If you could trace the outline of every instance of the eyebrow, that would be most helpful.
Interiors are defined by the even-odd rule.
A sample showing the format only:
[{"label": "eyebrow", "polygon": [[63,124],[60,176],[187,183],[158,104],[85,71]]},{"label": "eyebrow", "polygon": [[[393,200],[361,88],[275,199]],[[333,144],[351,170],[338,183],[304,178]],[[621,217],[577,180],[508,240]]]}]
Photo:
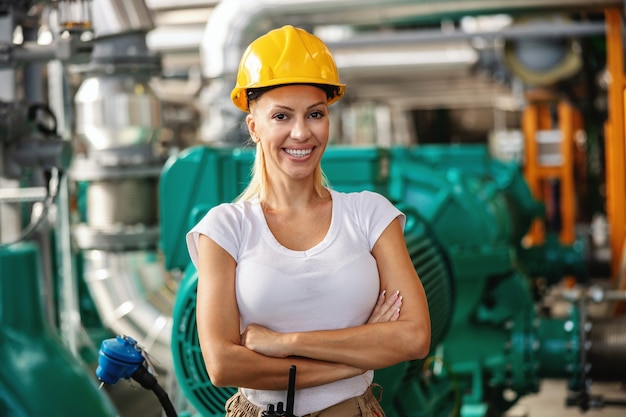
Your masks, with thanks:
[{"label": "eyebrow", "polygon": [[[307,107],[307,110],[309,110],[317,106],[322,105],[326,106],[326,103],[322,101],[315,103]],[[278,104],[273,107],[285,109],[286,110],[294,111],[296,110],[288,106]]]}]

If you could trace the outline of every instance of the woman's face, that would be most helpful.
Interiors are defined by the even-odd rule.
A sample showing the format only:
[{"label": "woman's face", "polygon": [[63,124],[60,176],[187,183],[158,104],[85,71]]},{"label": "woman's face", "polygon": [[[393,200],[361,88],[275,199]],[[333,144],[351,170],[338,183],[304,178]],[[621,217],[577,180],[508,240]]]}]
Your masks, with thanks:
[{"label": "woman's face", "polygon": [[260,142],[263,150],[268,177],[272,179],[280,178],[301,180],[311,177],[319,164],[328,141],[329,131],[329,118],[326,93],[317,87],[305,85],[289,85],[275,88],[264,93],[261,97],[251,104],[250,113],[246,119],[251,136],[255,142]]}]

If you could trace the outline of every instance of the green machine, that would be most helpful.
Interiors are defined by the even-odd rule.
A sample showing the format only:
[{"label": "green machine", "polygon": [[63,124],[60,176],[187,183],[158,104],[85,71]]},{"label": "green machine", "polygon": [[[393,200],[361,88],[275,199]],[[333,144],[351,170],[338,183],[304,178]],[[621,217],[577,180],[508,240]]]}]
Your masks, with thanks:
[{"label": "green machine", "polygon": [[[524,395],[538,391],[541,378],[568,378],[571,392],[570,405],[589,408],[589,381],[617,379],[621,371],[609,370],[608,364],[623,354],[619,343],[605,342],[607,333],[620,328],[617,323],[589,323],[584,300],[573,304],[569,317],[544,317],[537,312],[537,297],[532,287],[533,278],[561,271],[581,273],[584,256],[581,244],[565,247],[556,244],[535,248],[530,252],[519,244],[534,218],[542,215],[544,207],[533,199],[517,165],[501,163],[490,158],[485,146],[431,147],[408,148],[329,147],[322,162],[324,170],[334,188],[340,191],[373,190],[382,193],[407,214],[405,239],[416,270],[426,289],[432,323],[431,354],[424,360],[401,364],[376,372],[376,381],[384,387],[383,407],[389,417],[440,417],[445,416],[484,417],[501,416]],[[201,416],[223,416],[223,404],[235,389],[213,387],[206,373],[195,329],[195,303],[197,274],[186,253],[183,236],[211,206],[234,199],[246,185],[253,154],[249,149],[193,147],[170,159],[163,169],[160,183],[161,241],[167,267],[184,271],[173,311],[172,348],[176,375],[183,392]]]},{"label": "green machine", "polygon": [[23,243],[0,246],[0,359],[3,365],[0,374],[0,415],[10,417],[43,416],[57,417],[78,416],[111,417],[118,414],[103,390],[99,391],[91,371],[74,357],[44,319],[41,307],[39,276],[39,265],[38,248],[33,244]]}]

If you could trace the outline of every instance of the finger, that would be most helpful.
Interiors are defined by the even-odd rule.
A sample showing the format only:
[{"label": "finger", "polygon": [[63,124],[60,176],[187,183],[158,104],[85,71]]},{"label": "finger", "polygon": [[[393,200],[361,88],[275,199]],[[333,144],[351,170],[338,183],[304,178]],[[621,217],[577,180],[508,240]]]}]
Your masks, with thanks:
[{"label": "finger", "polygon": [[386,298],[386,290],[383,290],[380,294],[375,305],[373,310],[367,322],[368,323],[373,323],[377,322],[380,318],[382,311],[381,309],[385,302]]},{"label": "finger", "polygon": [[387,322],[393,320],[397,320],[398,313],[395,311],[400,309],[402,304],[402,296],[399,295],[399,291],[394,292],[391,296],[383,298],[386,293],[384,290],[379,297],[378,301],[367,323]]},{"label": "finger", "polygon": [[382,317],[380,321],[397,321],[400,315],[400,310],[402,307],[402,297],[398,297],[395,301],[385,312]]},{"label": "finger", "polygon": [[386,290],[383,290],[380,294],[377,300],[376,307],[382,306],[385,302],[386,298]]},{"label": "finger", "polygon": [[396,292],[388,301],[385,305],[380,318],[379,321],[390,321],[394,316],[400,309],[402,305],[402,300],[403,300],[402,296],[399,296],[399,292]]}]

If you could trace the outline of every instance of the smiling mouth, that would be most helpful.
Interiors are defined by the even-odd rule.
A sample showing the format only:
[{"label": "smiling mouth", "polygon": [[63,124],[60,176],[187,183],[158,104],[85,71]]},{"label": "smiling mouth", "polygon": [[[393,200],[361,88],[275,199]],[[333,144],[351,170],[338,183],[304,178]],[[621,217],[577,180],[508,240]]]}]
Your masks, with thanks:
[{"label": "smiling mouth", "polygon": [[283,148],[283,150],[291,156],[295,158],[303,158],[311,154],[313,148],[303,149],[293,149]]}]

